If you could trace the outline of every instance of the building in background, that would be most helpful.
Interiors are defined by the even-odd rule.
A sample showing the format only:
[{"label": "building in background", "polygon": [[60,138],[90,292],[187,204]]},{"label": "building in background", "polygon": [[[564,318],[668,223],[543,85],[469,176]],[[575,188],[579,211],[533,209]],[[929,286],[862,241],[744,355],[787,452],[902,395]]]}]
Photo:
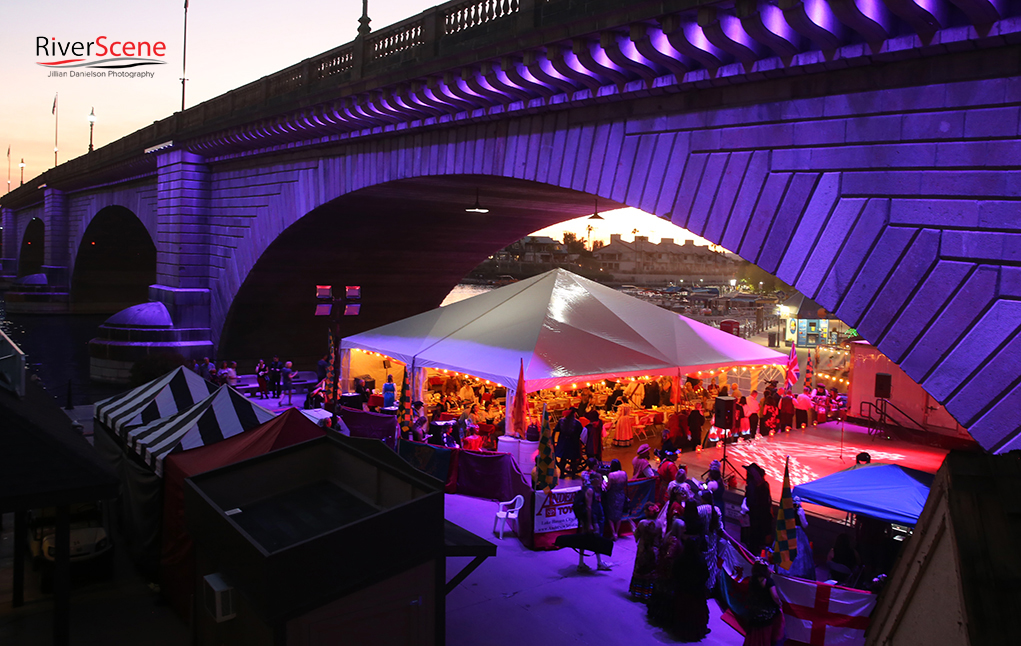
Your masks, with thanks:
[{"label": "building in background", "polygon": [[695,286],[702,284],[720,285],[726,283],[737,274],[738,261],[722,252],[713,251],[710,247],[695,245],[693,240],[688,240],[682,245],[676,244],[673,238],[662,238],[658,244],[650,242],[646,236],[636,236],[633,242],[624,242],[619,234],[612,234],[608,245],[598,248],[592,252],[603,272],[612,275],[614,281],[641,285],[680,282]]}]

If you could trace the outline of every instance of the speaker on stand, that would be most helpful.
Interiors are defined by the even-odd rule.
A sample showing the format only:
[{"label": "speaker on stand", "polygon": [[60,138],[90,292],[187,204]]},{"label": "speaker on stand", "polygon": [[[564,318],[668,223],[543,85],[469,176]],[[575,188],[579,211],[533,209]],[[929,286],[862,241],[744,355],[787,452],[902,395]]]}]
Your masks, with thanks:
[{"label": "speaker on stand", "polygon": [[719,441],[723,442],[723,457],[721,461],[721,475],[726,482],[726,470],[728,465],[739,478],[745,479],[737,468],[730,461],[727,455],[727,444],[738,439],[740,433],[734,434],[734,430],[736,398],[727,396],[720,396],[715,399],[713,425],[725,432]]},{"label": "speaker on stand", "polygon": [[876,406],[879,413],[879,418],[878,423],[879,427],[873,437],[882,433],[888,438],[888,433],[887,428],[888,422],[887,403],[892,394],[892,378],[891,374],[885,373],[876,373],[875,377],[874,394],[877,401]]}]

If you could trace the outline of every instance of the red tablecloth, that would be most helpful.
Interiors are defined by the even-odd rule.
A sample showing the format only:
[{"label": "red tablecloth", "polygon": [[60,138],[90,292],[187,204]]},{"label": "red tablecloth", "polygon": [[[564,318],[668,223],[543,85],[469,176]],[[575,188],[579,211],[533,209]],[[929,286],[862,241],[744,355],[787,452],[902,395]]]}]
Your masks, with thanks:
[{"label": "red tablecloth", "polygon": [[438,421],[449,421],[458,419],[460,415],[459,413],[455,413],[441,412],[439,415]]},{"label": "red tablecloth", "polygon": [[383,395],[379,394],[370,394],[369,396],[368,403],[369,407],[381,407],[384,403],[384,399]]}]

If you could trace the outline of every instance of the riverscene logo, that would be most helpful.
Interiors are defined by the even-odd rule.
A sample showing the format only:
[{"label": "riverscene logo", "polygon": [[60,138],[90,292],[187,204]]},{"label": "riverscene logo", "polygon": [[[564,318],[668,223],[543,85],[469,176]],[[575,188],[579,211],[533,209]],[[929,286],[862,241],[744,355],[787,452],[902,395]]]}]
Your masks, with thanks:
[{"label": "riverscene logo", "polygon": [[[114,40],[104,35],[89,41],[60,41],[53,37],[37,36],[35,45],[37,58],[58,59],[54,60],[37,61],[37,64],[51,70],[49,76],[106,76],[107,72],[93,72],[85,70],[115,70],[145,66],[166,64],[166,44],[161,41],[154,42],[127,40]],[[152,72],[130,74],[130,76],[145,76],[152,77]],[[110,72],[110,75],[129,75],[125,73]],[[86,68],[81,71],[71,68]]]}]

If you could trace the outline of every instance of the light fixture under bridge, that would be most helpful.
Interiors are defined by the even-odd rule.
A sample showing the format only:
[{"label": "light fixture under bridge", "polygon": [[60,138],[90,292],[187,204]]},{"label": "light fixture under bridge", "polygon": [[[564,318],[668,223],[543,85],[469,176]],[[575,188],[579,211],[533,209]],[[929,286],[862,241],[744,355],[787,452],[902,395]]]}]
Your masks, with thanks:
[{"label": "light fixture under bridge", "polygon": [[480,203],[479,196],[479,190],[477,187],[476,192],[476,199],[474,203],[471,207],[465,209],[466,212],[473,213],[477,213],[484,214],[489,212],[489,209],[482,207]]}]

